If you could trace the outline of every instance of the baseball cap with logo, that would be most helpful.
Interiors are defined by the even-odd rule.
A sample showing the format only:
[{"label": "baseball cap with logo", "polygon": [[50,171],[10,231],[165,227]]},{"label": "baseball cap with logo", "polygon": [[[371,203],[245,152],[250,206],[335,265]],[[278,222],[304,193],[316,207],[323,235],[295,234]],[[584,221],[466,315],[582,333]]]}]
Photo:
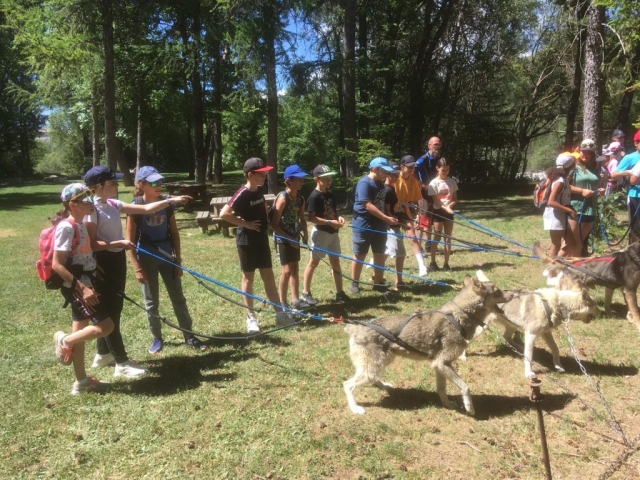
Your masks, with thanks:
[{"label": "baseball cap with logo", "polygon": [[285,179],[290,178],[302,178],[308,176],[308,174],[302,170],[302,168],[298,165],[293,164],[289,166],[285,169],[283,178]]},{"label": "baseball cap with logo", "polygon": [[105,166],[99,165],[93,167],[86,172],[84,178],[84,182],[88,185],[97,185],[104,182],[111,180],[115,180],[122,179],[124,175],[123,173],[117,173]]},{"label": "baseball cap with logo", "polygon": [[400,174],[401,170],[400,164],[397,163],[392,161],[393,162],[389,162],[389,165],[392,169],[394,171],[389,173],[396,174]]},{"label": "baseball cap with logo", "polygon": [[135,180],[138,182],[144,181],[149,182],[156,182],[165,178],[160,174],[156,168],[149,166],[143,166],[137,171]]},{"label": "baseball cap with logo", "polygon": [[409,167],[415,166],[416,162],[414,157],[410,155],[406,155],[401,158],[400,163],[400,164],[404,166]]},{"label": "baseball cap with logo", "polygon": [[612,133],[612,138],[616,138],[625,137],[625,135],[623,131],[619,129],[615,129]]},{"label": "baseball cap with logo", "polygon": [[91,204],[93,203],[92,196],[94,192],[85,185],[78,183],[74,183],[64,187],[61,194],[61,199],[63,203],[74,202],[79,202]]},{"label": "baseball cap with logo", "polygon": [[313,169],[313,176],[316,177],[321,178],[335,175],[338,173],[336,171],[332,171],[328,166],[321,164],[320,164]]},{"label": "baseball cap with logo", "polygon": [[252,157],[245,161],[243,168],[243,173],[255,172],[262,173],[267,172],[273,169],[274,167],[266,165],[265,166],[261,158],[256,157]]},{"label": "baseball cap with logo", "polygon": [[595,152],[595,143],[593,140],[589,139],[585,139],[581,142],[580,149],[582,151],[588,151]]},{"label": "baseball cap with logo", "polygon": [[381,168],[387,172],[389,173],[393,173],[394,171],[392,167],[391,167],[386,159],[382,157],[377,157],[373,159],[372,159],[369,165],[369,169],[377,168]]}]

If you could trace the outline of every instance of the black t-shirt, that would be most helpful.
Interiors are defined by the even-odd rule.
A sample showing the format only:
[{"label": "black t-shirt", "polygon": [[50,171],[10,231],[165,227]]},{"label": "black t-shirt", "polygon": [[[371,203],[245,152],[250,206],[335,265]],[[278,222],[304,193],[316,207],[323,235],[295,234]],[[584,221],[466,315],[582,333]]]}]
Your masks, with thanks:
[{"label": "black t-shirt", "polygon": [[388,204],[390,207],[390,212],[393,217],[396,212],[396,206],[398,203],[398,197],[395,189],[393,186],[385,184],[384,186],[385,190],[385,204]]},{"label": "black t-shirt", "polygon": [[[337,220],[336,208],[333,194],[329,191],[321,192],[316,189],[314,189],[307,199],[307,212],[314,212],[317,217],[327,220]],[[337,230],[328,225],[315,225],[317,230],[329,233],[337,233]]]},{"label": "black t-shirt", "polygon": [[258,232],[239,227],[236,234],[236,243],[239,245],[249,245],[254,237],[261,235],[267,235],[268,222],[265,204],[265,200],[262,186],[258,187],[256,191],[249,190],[245,185],[236,191],[236,192],[228,203],[236,215],[248,222],[260,220],[261,230]]}]

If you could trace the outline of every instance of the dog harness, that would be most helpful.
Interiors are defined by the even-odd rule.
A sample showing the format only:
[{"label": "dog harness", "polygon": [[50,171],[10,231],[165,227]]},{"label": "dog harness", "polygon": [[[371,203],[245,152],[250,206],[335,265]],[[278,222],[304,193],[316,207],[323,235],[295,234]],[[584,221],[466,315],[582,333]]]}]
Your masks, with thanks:
[{"label": "dog harness", "polygon": [[584,267],[585,264],[593,262],[601,262],[608,263],[609,267],[616,259],[616,255],[590,258],[571,263],[558,258],[555,260],[570,268],[572,268],[586,275],[594,278],[598,280],[601,286],[614,289],[620,287],[622,284],[617,284],[597,273]]}]

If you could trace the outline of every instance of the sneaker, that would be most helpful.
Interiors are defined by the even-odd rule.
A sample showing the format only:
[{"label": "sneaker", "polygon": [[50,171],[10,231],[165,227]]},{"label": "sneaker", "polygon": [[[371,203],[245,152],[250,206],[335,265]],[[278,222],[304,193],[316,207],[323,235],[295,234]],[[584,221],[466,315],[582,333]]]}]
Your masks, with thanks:
[{"label": "sneaker", "polygon": [[317,305],[318,301],[312,296],[311,292],[307,293],[302,292],[301,299],[311,306]]},{"label": "sneaker", "polygon": [[429,271],[427,267],[426,266],[424,267],[420,267],[419,270],[418,276],[421,277],[423,277],[427,275]]},{"label": "sneaker", "polygon": [[310,308],[312,305],[307,302],[302,298],[299,299],[294,301],[293,300],[292,305],[293,309],[298,310],[302,310]]},{"label": "sneaker", "polygon": [[114,365],[116,364],[116,360],[112,353],[108,353],[104,355],[98,354],[95,355],[91,368],[96,368]]},{"label": "sneaker", "polygon": [[59,331],[54,334],[55,353],[58,361],[64,365],[70,365],[72,362],[72,355],[73,351],[72,347],[64,346],[63,341],[66,335],[63,331]]},{"label": "sneaker", "polygon": [[71,392],[72,395],[76,395],[93,392],[98,393],[106,393],[109,387],[109,383],[101,382],[95,377],[87,377],[82,384],[78,381],[74,382]]},{"label": "sneaker", "polygon": [[344,291],[341,291],[336,293],[336,301],[340,303],[347,303],[351,300]]},{"label": "sneaker", "polygon": [[209,347],[203,342],[195,337],[190,337],[184,342],[188,345],[194,348],[194,349],[198,349],[202,351],[206,351]]},{"label": "sneaker", "polygon": [[353,294],[359,294],[360,292],[360,290],[357,281],[356,283],[355,281],[351,283],[350,289],[350,293]]},{"label": "sneaker", "polygon": [[454,272],[453,271],[453,269],[448,265],[450,264],[444,264],[443,266],[443,270],[448,273]]},{"label": "sneaker", "polygon": [[126,361],[118,364],[116,364],[113,376],[116,377],[121,377],[134,378],[139,377],[147,373],[147,370],[137,363],[131,360]]},{"label": "sneaker", "polygon": [[374,291],[382,293],[384,293],[388,292],[388,288],[386,285],[382,284],[374,284],[372,288],[373,290]]},{"label": "sneaker", "polygon": [[440,267],[434,262],[431,262],[428,267],[427,270],[429,272],[440,271]]},{"label": "sneaker", "polygon": [[150,347],[148,351],[152,354],[156,354],[160,352],[163,348],[163,340],[158,338],[154,338]]},{"label": "sneaker", "polygon": [[277,312],[276,315],[276,325],[281,326],[288,326],[292,325],[296,323],[291,314],[292,313],[281,311],[283,312]]},{"label": "sneaker", "polygon": [[246,323],[247,331],[249,334],[259,333],[260,331],[260,327],[259,327],[257,318],[251,315],[248,315],[246,319]]}]

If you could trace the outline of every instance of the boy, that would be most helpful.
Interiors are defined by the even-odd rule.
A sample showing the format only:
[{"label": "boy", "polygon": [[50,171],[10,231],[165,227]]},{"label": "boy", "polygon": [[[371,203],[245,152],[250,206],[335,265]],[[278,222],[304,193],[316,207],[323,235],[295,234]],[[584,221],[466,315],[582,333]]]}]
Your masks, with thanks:
[{"label": "boy", "polygon": [[[286,305],[288,286],[291,285],[292,305],[294,309],[302,310],[312,305],[299,298],[299,272],[300,250],[299,240],[302,234],[302,242],[306,244],[308,239],[308,233],[304,215],[305,203],[303,196],[299,194],[304,181],[304,177],[309,176],[297,165],[289,165],[284,172],[284,178],[286,189],[278,194],[276,198],[271,221],[271,226],[276,236],[275,242],[278,247],[278,251],[282,268],[279,284],[280,299],[281,305]],[[290,238],[294,241],[290,242],[278,237]]]},{"label": "boy", "polygon": [[[263,185],[267,174],[273,167],[263,165],[261,158],[253,157],[246,161],[243,168],[244,175],[247,180],[245,185],[238,189],[228,203],[221,211],[220,218],[238,227],[236,241],[242,274],[242,291],[253,295],[253,289],[255,270],[259,269],[267,297],[273,304],[279,304],[279,298],[272,267],[271,255],[267,233],[268,221],[267,207],[263,192]],[[244,295],[243,300],[248,312],[246,320],[247,331],[251,334],[261,332],[253,308],[253,298]],[[291,316],[280,308],[273,306],[276,313],[276,324],[281,325],[289,325],[293,323]]]},{"label": "boy", "polygon": [[[313,171],[314,180],[317,186],[310,195],[307,203],[308,221],[314,225],[311,234],[311,253],[309,261],[304,273],[302,300],[311,305],[317,304],[317,300],[312,296],[310,287],[313,275],[321,259],[325,257],[326,252],[317,249],[331,251],[341,255],[341,249],[338,231],[346,224],[343,217],[337,216],[334,196],[329,189],[332,183],[332,176],[337,174],[325,165],[318,165]],[[342,274],[339,257],[330,254],[329,259],[336,288],[336,301],[341,302],[346,302],[350,300],[343,289]]]},{"label": "boy", "polygon": [[[387,234],[385,258],[390,257],[395,259],[396,280],[393,290],[397,291],[404,286],[402,275],[406,253],[403,238],[399,236],[400,232],[400,227],[404,222],[401,221],[398,225],[389,227]],[[396,218],[405,216],[405,208],[400,204],[396,189],[400,175],[400,165],[392,161],[390,165],[395,172],[387,174],[385,185],[385,203],[384,210],[385,214]]]},{"label": "boy", "polygon": [[[378,267],[383,265],[385,253],[387,225],[394,226],[398,225],[398,221],[384,213],[385,188],[383,183],[388,173],[393,172],[386,159],[377,156],[369,164],[370,171],[358,183],[355,190],[355,200],[353,210],[353,244],[354,260],[351,267],[352,281],[350,292],[355,295],[360,292],[358,284],[366,256],[370,247],[373,253],[374,265]],[[376,268],[374,275],[375,291],[385,291],[382,281],[382,272],[381,268]]]}]

